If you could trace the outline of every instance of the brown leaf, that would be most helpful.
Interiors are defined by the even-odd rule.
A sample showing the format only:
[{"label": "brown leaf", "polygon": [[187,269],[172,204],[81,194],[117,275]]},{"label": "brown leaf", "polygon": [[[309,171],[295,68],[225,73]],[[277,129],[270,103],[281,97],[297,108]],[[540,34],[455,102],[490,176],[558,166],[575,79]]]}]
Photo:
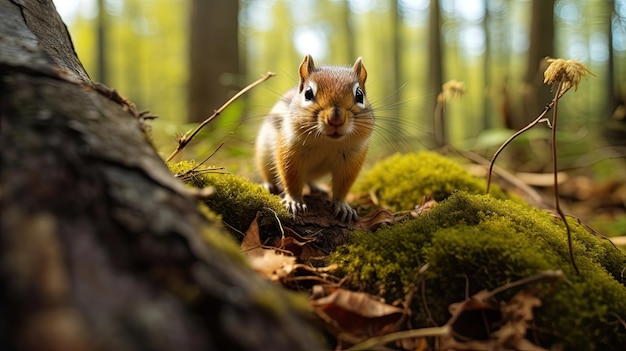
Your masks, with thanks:
[{"label": "brown leaf", "polygon": [[253,269],[263,276],[273,281],[278,281],[289,276],[294,272],[296,263],[296,258],[292,256],[288,256],[283,254],[277,253],[273,250],[265,249],[261,255],[257,255],[250,257],[250,263]]},{"label": "brown leaf", "polygon": [[312,257],[316,257],[327,256],[315,243],[317,241],[313,238],[307,238],[300,235],[290,228],[286,227],[284,229],[284,237],[274,239],[273,246],[285,251],[289,251],[302,262],[306,262]]},{"label": "brown leaf", "polygon": [[367,294],[359,292],[354,292],[343,289],[337,289],[329,295],[318,299],[312,302],[316,312],[319,316],[327,322],[338,328],[338,333],[348,333],[359,336],[364,336],[379,335],[393,331],[404,314],[404,310],[387,304]]},{"label": "brown leaf", "polygon": [[376,231],[380,225],[385,223],[390,224],[394,223],[394,218],[393,214],[389,211],[381,208],[379,208],[358,219],[355,225],[355,229],[366,229],[372,231]]},{"label": "brown leaf", "polygon": [[533,319],[533,309],[541,305],[541,301],[531,292],[525,290],[518,292],[508,303],[498,304],[493,298],[493,293],[486,290],[482,290],[463,302],[450,305],[450,313],[453,315],[448,323],[451,330],[451,336],[442,338],[441,345],[441,350],[474,350],[478,349],[491,350],[503,349],[540,351],[545,349],[535,345],[525,338],[529,324]]},{"label": "brown leaf", "polygon": [[529,341],[525,339],[525,335],[529,326],[529,322],[534,319],[533,308],[541,306],[541,300],[537,298],[533,292],[522,290],[515,295],[511,300],[502,306],[503,318],[504,325],[500,329],[493,333],[492,337],[496,339],[499,344],[514,348],[520,350],[526,348]]},{"label": "brown leaf", "polygon": [[258,212],[256,216],[252,222],[247,230],[243,239],[241,243],[240,248],[245,255],[249,257],[262,256],[265,251],[262,247],[260,239],[259,227],[257,221],[259,216]]},{"label": "brown leaf", "polygon": [[491,333],[496,329],[502,318],[502,313],[498,305],[494,304],[491,300],[491,296],[490,292],[486,290],[482,290],[463,302],[451,304],[449,308],[451,314],[453,315],[449,322],[453,336],[458,339],[465,340],[484,340],[488,339]]},{"label": "brown leaf", "polygon": [[415,206],[415,210],[410,213],[414,216],[412,217],[418,217],[425,214],[438,204],[438,202],[430,195],[425,195],[422,199],[420,205]]}]

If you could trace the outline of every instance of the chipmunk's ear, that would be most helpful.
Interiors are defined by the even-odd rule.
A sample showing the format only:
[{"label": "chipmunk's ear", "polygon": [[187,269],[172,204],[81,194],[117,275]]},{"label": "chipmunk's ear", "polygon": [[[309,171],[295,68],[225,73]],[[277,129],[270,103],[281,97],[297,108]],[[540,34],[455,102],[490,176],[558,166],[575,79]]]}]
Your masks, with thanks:
[{"label": "chipmunk's ear", "polygon": [[363,87],[365,83],[367,76],[367,72],[362,62],[362,58],[360,56],[355,62],[353,66],[353,70],[357,76],[359,80],[359,84]]},{"label": "chipmunk's ear", "polygon": [[304,88],[304,84],[306,80],[309,76],[311,72],[315,71],[315,67],[313,59],[311,55],[307,54],[300,65],[299,70],[300,79],[299,84],[299,93],[301,93],[302,92]]}]

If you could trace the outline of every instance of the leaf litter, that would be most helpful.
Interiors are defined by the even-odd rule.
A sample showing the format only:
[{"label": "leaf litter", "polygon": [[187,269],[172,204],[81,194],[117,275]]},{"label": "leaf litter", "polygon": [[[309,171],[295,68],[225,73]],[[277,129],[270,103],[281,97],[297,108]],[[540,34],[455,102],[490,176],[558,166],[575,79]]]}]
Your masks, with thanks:
[{"label": "leaf litter", "polygon": [[[310,303],[316,315],[324,324],[327,330],[336,340],[335,350],[525,350],[545,350],[526,338],[532,326],[534,308],[541,306],[541,301],[530,287],[535,280],[562,277],[560,272],[545,272],[506,285],[491,291],[483,290],[461,302],[454,303],[449,306],[451,317],[443,326],[415,329],[411,327],[408,306],[414,292],[409,292],[405,300],[390,304],[380,297],[344,288],[347,278],[342,279],[331,274],[337,265],[326,265],[325,259],[328,254],[324,248],[325,226],[333,226],[332,221],[316,222],[317,214],[304,219],[318,229],[302,235],[291,227],[280,225],[280,233],[261,233],[258,213],[246,232],[241,244],[241,249],[248,258],[253,269],[267,279],[279,283],[292,290],[305,291],[310,294]],[[379,226],[394,223],[396,216],[387,210],[376,209],[353,224],[346,231],[357,229],[375,231]],[[438,203],[428,197],[411,213],[412,217],[423,215]],[[496,300],[496,294],[521,286],[526,286],[507,301]]]}]

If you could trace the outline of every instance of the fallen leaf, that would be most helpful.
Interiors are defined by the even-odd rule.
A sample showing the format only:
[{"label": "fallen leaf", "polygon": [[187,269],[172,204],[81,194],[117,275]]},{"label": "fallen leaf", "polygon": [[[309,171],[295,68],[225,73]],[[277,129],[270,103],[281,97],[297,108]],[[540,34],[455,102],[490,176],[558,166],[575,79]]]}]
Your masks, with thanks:
[{"label": "fallen leaf", "polygon": [[526,290],[519,291],[510,301],[503,303],[498,303],[493,299],[494,293],[483,289],[463,302],[451,304],[449,309],[452,316],[448,323],[451,329],[450,335],[441,338],[441,350],[498,350],[502,349],[524,351],[545,351],[525,338],[530,323],[533,319],[533,309],[541,305],[541,301],[533,293]]},{"label": "fallen leaf", "polygon": [[327,256],[315,243],[316,242],[315,238],[305,238],[290,228],[286,227],[284,229],[284,237],[274,239],[273,246],[285,251],[289,251],[302,262],[307,262],[312,257],[316,257]]},{"label": "fallen leaf", "polygon": [[376,231],[381,224],[391,224],[394,222],[394,218],[393,214],[389,211],[381,208],[379,208],[370,212],[366,215],[358,219],[355,225],[356,229],[366,229],[372,231]]},{"label": "fallen leaf", "polygon": [[240,246],[241,251],[248,257],[262,256],[265,251],[262,247],[259,230],[258,222],[259,214],[257,213],[256,217],[252,222],[247,230],[243,239]]},{"label": "fallen leaf", "polygon": [[482,290],[463,302],[451,304],[449,310],[453,316],[449,322],[452,335],[455,339],[464,341],[471,340],[484,340],[488,339],[490,335],[498,326],[502,318],[502,313],[498,305],[492,301],[490,292],[486,290]]},{"label": "fallen leaf", "polygon": [[420,205],[415,206],[415,210],[411,212],[412,216],[414,217],[418,217],[425,214],[438,204],[438,202],[430,195],[425,195],[422,199]]},{"label": "fallen leaf", "polygon": [[295,269],[296,261],[295,257],[277,253],[273,250],[264,250],[262,255],[257,255],[250,257],[250,263],[253,269],[263,276],[273,281],[278,281],[291,275]]},{"label": "fallen leaf", "polygon": [[492,338],[496,339],[499,345],[503,345],[520,350],[526,349],[529,342],[525,337],[529,324],[534,318],[533,309],[537,307],[541,306],[541,300],[532,292],[526,290],[522,290],[515,295],[511,300],[502,306],[503,320],[504,323],[500,329],[493,333]]},{"label": "fallen leaf", "polygon": [[379,335],[391,332],[397,326],[404,314],[404,310],[394,306],[385,303],[368,294],[341,289],[337,289],[327,296],[311,301],[316,312],[322,319],[336,327],[338,333],[348,333],[357,336],[366,336]]}]

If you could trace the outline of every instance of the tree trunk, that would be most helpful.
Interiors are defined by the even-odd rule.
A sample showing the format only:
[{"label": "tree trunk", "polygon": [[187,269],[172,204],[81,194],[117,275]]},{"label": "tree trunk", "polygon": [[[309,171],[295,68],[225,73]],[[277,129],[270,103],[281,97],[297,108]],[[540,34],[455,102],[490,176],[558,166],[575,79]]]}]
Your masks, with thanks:
[{"label": "tree trunk", "polygon": [[95,47],[95,56],[97,57],[96,64],[97,67],[95,80],[103,84],[109,84],[108,70],[107,67],[108,63],[107,56],[107,46],[108,38],[107,34],[109,21],[108,20],[108,15],[106,9],[105,0],[98,0],[97,4],[98,8],[97,25],[97,44]]},{"label": "tree trunk", "polygon": [[[391,40],[391,46],[388,54],[390,57],[391,65],[390,70],[385,74],[389,75],[385,82],[388,87],[388,91],[394,93],[390,96],[392,106],[397,108],[400,104],[401,98],[399,86],[403,83],[401,82],[402,60],[402,51],[401,47],[402,39],[402,19],[399,12],[399,7],[398,0],[390,0],[391,30],[392,35]],[[394,135],[389,138],[392,140],[403,140],[404,136],[404,129],[400,118],[390,118],[387,122],[388,124],[387,129]]]},{"label": "tree trunk", "polygon": [[482,22],[485,39],[485,49],[483,59],[483,74],[484,86],[489,93],[485,93],[483,96],[483,101],[482,124],[479,130],[485,130],[493,127],[493,115],[492,111],[493,107],[492,103],[493,97],[492,90],[493,92],[493,83],[491,80],[493,70],[491,68],[494,63],[492,49],[492,33],[491,28],[493,24],[489,3],[489,1],[485,1],[484,5],[485,15]]},{"label": "tree trunk", "polygon": [[550,91],[550,87],[543,83],[543,73],[548,63],[543,59],[547,56],[554,56],[554,0],[533,0],[531,12],[530,44],[527,57],[526,70],[524,77],[524,103],[522,106],[522,114],[519,120],[512,121],[513,125],[507,126],[513,129],[518,129],[523,127],[538,116],[545,106],[551,100]]},{"label": "tree trunk", "polygon": [[[431,95],[436,97],[441,92],[443,83],[443,63],[441,25],[441,14],[440,3],[436,0],[432,0],[430,3],[429,18],[429,51],[428,55],[429,65],[429,76],[427,92]],[[436,100],[432,99],[427,110],[431,119],[434,113],[436,104]],[[442,141],[445,141],[447,137],[445,124],[441,126],[440,136]]]},{"label": "tree trunk", "polygon": [[606,95],[606,109],[605,114],[609,119],[613,112],[618,106],[620,102],[619,95],[619,87],[615,78],[616,74],[615,65],[613,39],[613,27],[614,19],[617,15],[615,9],[615,0],[609,0],[607,3],[607,9],[609,21],[606,22],[606,27],[608,51],[607,72],[605,79],[607,92]]},{"label": "tree trunk", "polygon": [[68,33],[50,0],[0,0],[0,118],[2,158],[0,177],[0,346],[10,350],[259,350],[320,350],[303,314],[287,304],[284,293],[252,272],[235,250],[229,253],[216,247],[229,247],[219,225],[210,222],[201,214],[197,203],[171,174],[147,140],[141,126],[142,118],[131,105],[113,91],[92,83],[76,56]]},{"label": "tree trunk", "polygon": [[200,122],[210,115],[236,92],[240,73],[240,67],[238,33],[238,20],[239,2],[231,0],[191,0],[189,56],[190,70],[188,89],[188,122]]}]

